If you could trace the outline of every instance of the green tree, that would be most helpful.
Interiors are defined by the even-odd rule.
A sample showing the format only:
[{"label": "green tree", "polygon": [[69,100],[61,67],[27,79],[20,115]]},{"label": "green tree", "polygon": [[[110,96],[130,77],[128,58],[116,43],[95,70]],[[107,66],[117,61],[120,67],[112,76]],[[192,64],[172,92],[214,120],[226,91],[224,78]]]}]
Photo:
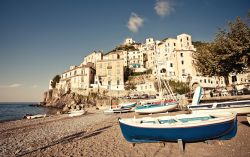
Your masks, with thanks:
[{"label": "green tree", "polygon": [[235,73],[235,74],[243,72],[250,65],[249,60],[250,62],[250,30],[249,25],[238,17],[235,22],[229,22],[228,26],[229,30],[219,30],[214,41],[211,43],[203,43],[197,46],[197,53],[194,55],[196,68],[201,74],[209,76],[224,76],[226,85],[229,85],[228,77],[230,73]]},{"label": "green tree", "polygon": [[178,81],[169,80],[169,84],[174,93],[183,94],[185,94],[189,92],[190,90],[188,83],[186,83]]},{"label": "green tree", "polygon": [[128,81],[130,75],[131,76],[133,74],[133,70],[128,67],[125,67],[124,70],[124,82]]},{"label": "green tree", "polygon": [[52,80],[51,84],[52,88],[55,88],[57,82],[58,84],[61,78],[60,75],[57,75],[55,76],[54,77]]}]

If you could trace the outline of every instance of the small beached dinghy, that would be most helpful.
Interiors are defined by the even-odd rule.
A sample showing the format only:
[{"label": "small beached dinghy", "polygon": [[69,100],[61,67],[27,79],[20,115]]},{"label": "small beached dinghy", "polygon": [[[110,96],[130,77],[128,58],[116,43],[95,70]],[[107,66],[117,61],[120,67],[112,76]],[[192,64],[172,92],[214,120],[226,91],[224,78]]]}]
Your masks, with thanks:
[{"label": "small beached dinghy", "polygon": [[117,106],[118,107],[112,108],[110,105],[110,108],[104,111],[104,114],[120,113],[125,113],[133,111],[133,107],[137,106],[136,105],[136,102],[131,102],[127,103],[122,103]]},{"label": "small beached dinghy", "polygon": [[123,108],[131,108],[135,107],[137,103],[135,102],[129,102],[127,103],[122,103],[117,106],[119,106]]},{"label": "small beached dinghy", "polygon": [[178,141],[181,140],[184,142],[188,142],[203,141],[213,139],[221,139],[223,140],[230,139],[236,135],[237,129],[237,118],[235,113],[227,112],[211,114],[185,114],[173,116],[152,117],[148,117],[136,119],[136,118],[123,119],[119,118],[119,122],[122,133],[125,139],[129,142],[135,143],[150,142]]},{"label": "small beached dinghy", "polygon": [[111,108],[110,106],[110,108],[104,111],[104,114],[121,113],[125,113],[130,112],[133,110],[131,108],[121,107]]},{"label": "small beached dinghy", "polygon": [[73,110],[75,111],[70,111],[69,113],[69,117],[79,116],[84,114],[87,112],[84,110]]},{"label": "small beached dinghy", "polygon": [[46,114],[30,115],[28,113],[27,115],[23,117],[26,119],[31,119],[42,118],[46,117]]}]

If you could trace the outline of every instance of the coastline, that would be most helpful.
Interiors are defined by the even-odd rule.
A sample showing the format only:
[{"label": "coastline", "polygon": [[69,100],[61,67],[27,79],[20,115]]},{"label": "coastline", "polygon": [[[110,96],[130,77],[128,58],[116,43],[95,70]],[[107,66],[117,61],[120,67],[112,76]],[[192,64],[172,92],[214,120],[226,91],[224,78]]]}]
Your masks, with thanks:
[{"label": "coastline", "polygon": [[[22,120],[0,123],[0,156],[94,156],[98,157],[109,156],[157,156],[161,157],[166,156],[184,156],[179,151],[177,143],[173,143],[167,142],[165,147],[159,143],[148,143],[136,144],[134,147],[124,139],[121,133],[117,119],[120,117],[134,117],[134,113],[117,114],[109,115],[104,115],[102,110],[96,110],[93,108],[88,108],[88,114],[82,116],[70,118],[68,115],[59,115],[38,119],[26,120]],[[246,116],[238,116],[238,131],[236,137],[227,141],[219,141],[215,140],[207,144],[203,142],[191,143],[186,144],[185,156],[192,156],[196,157],[205,156],[250,156],[250,151],[249,147],[250,139],[250,125],[247,123]],[[167,115],[181,114],[178,112],[172,112]]]},{"label": "coastline", "polygon": [[24,102],[17,102],[11,103],[13,102],[6,102],[8,103],[1,102],[0,105],[0,123],[8,122],[13,121],[24,119],[24,115],[25,117],[28,113],[30,115],[42,114],[46,114],[47,116],[54,115],[58,112],[56,111],[60,111],[60,109],[53,107],[40,105],[40,103]]}]

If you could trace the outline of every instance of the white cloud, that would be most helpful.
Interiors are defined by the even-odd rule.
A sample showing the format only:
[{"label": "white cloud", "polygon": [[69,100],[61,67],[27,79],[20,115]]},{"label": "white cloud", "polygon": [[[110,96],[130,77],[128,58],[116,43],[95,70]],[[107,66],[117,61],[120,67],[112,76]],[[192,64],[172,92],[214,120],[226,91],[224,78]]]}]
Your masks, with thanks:
[{"label": "white cloud", "polygon": [[14,84],[6,85],[0,85],[0,88],[16,88],[22,86],[22,84],[16,83],[12,83]]},{"label": "white cloud", "polygon": [[128,29],[133,32],[138,32],[139,28],[142,27],[144,20],[143,18],[139,17],[136,13],[132,13],[127,24]]},{"label": "white cloud", "polygon": [[15,83],[10,85],[9,85],[6,87],[13,88],[14,88],[22,86],[22,84]]},{"label": "white cloud", "polygon": [[156,12],[159,16],[164,17],[168,15],[173,11],[174,11],[174,8],[172,6],[172,2],[171,4],[169,0],[157,0],[154,8]]}]

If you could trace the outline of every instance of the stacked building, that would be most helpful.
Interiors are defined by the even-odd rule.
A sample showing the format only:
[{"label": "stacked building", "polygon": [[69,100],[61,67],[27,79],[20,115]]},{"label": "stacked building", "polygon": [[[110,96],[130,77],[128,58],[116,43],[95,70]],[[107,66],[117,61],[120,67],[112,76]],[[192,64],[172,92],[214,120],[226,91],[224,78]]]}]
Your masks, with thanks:
[{"label": "stacked building", "polygon": [[[95,51],[85,57],[80,66],[71,66],[70,69],[62,73],[60,82],[57,85],[57,87],[65,90],[72,89],[78,89],[101,88],[111,90],[124,90],[124,73],[127,68],[133,69],[136,72],[142,72],[147,70],[151,70],[154,77],[159,76],[168,80],[172,80],[190,83],[190,86],[197,84],[201,85],[204,89],[213,89],[217,86],[225,86],[224,79],[217,77],[205,77],[198,73],[194,65],[193,54],[197,51],[192,43],[192,39],[190,35],[186,34],[181,34],[174,38],[167,38],[161,41],[150,38],[146,39],[145,43],[137,43],[131,38],[127,38],[121,46],[121,49],[116,49],[106,54],[101,51],[95,52]],[[138,91],[144,91],[155,90],[153,86],[153,81],[148,81],[145,79],[144,83],[136,85]],[[240,79],[237,79],[238,83],[249,83],[250,81],[247,75],[240,75]],[[127,48],[129,47],[133,47],[133,49]]]}]

